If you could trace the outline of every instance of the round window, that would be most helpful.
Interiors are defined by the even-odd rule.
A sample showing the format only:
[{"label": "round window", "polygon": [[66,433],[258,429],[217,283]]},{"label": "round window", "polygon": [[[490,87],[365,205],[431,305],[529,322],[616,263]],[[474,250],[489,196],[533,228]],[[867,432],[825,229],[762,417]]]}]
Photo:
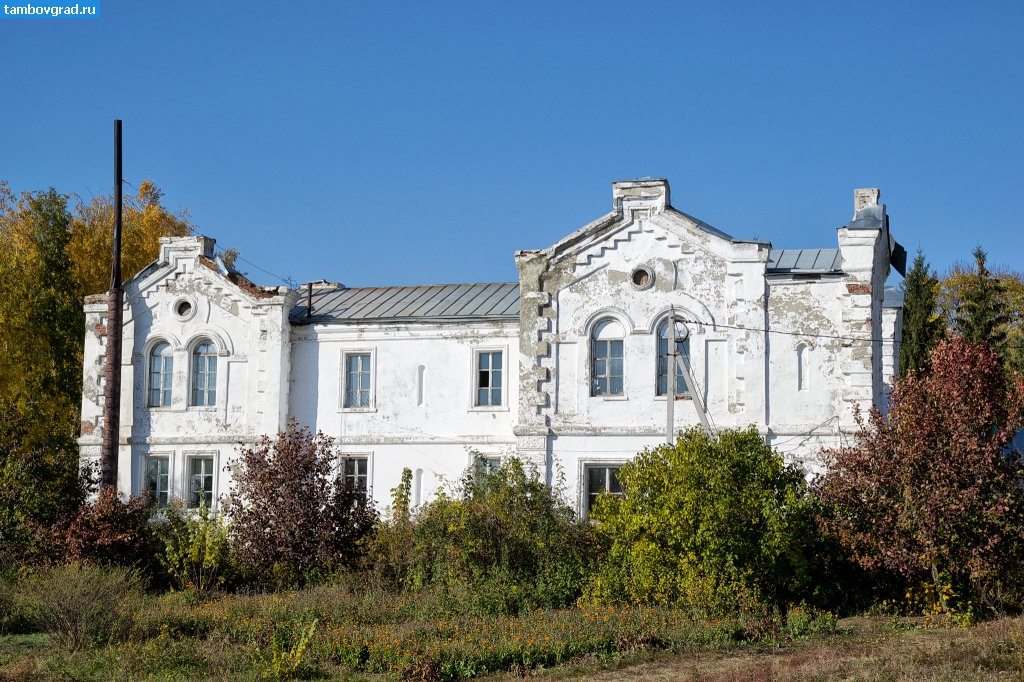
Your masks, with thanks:
[{"label": "round window", "polygon": [[187,320],[191,318],[194,312],[194,307],[192,302],[188,300],[181,300],[174,304],[173,310],[178,317],[183,320]]},{"label": "round window", "polygon": [[640,267],[635,269],[634,269],[630,276],[630,280],[633,287],[641,290],[650,287],[654,281],[654,274],[648,267]]}]

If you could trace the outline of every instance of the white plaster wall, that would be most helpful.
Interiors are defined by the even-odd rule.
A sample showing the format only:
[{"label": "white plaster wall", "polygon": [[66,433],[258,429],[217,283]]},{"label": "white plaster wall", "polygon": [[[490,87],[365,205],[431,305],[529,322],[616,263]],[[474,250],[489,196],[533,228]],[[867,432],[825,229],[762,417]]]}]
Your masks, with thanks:
[{"label": "white plaster wall", "polygon": [[[369,482],[374,498],[383,506],[389,499],[389,490],[400,483],[403,467],[422,471],[424,499],[437,488],[441,475],[455,480],[470,463],[470,448],[491,456],[510,454],[515,443],[513,425],[518,397],[518,326],[514,323],[458,323],[391,325],[340,324],[294,325],[292,336],[292,365],[290,414],[302,424],[336,438],[339,454],[369,457]],[[343,402],[344,358],[347,353],[370,353],[372,360],[371,404],[370,408],[345,408]],[[503,404],[499,407],[475,407],[477,351],[503,352]],[[422,405],[419,400],[420,366],[423,370]]]},{"label": "white plaster wall", "polygon": [[[126,283],[123,337],[122,394],[118,488],[125,494],[136,494],[144,490],[144,463],[147,456],[168,456],[171,495],[184,496],[187,490],[187,459],[192,456],[213,456],[215,472],[215,498],[228,491],[229,480],[221,472],[235,454],[238,441],[251,442],[261,433],[275,433],[283,426],[282,392],[286,387],[288,346],[286,312],[294,303],[295,297],[253,287],[258,296],[243,290],[218,273],[212,261],[214,240],[203,237],[161,239],[161,258]],[[105,349],[99,342],[98,326],[105,315],[105,304],[87,303],[87,339],[84,364],[87,389],[83,396],[83,422],[94,413],[102,414],[102,396],[91,376],[101,364]],[[209,406],[190,405],[190,382],[192,351],[203,339],[213,342],[218,354],[216,405]],[[169,342],[173,351],[173,385],[171,406],[148,406],[148,368],[150,351],[160,342]],[[83,429],[80,445],[83,459],[98,458],[102,441],[102,428]],[[192,314],[183,319],[174,312],[183,300],[192,305]]]}]

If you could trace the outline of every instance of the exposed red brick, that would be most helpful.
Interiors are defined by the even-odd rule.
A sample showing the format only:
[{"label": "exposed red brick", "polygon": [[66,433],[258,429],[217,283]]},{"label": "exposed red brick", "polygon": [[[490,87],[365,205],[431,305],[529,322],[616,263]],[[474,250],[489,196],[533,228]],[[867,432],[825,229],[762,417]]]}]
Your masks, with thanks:
[{"label": "exposed red brick", "polygon": [[850,294],[871,294],[871,286],[868,284],[855,283],[847,284],[847,289]]},{"label": "exposed red brick", "polygon": [[96,324],[94,328],[97,333],[101,336],[106,336],[107,333],[106,326],[101,324]]},{"label": "exposed red brick", "polygon": [[[255,284],[239,274],[235,272],[229,272],[227,279],[244,291],[257,298],[271,298],[278,295],[278,287],[263,287]],[[204,265],[214,271],[219,273],[219,269],[214,261],[204,256],[200,256],[199,260]]]},{"label": "exposed red brick", "polygon": [[81,435],[87,435],[91,433],[95,430],[95,426],[92,422],[88,421],[81,421]]}]

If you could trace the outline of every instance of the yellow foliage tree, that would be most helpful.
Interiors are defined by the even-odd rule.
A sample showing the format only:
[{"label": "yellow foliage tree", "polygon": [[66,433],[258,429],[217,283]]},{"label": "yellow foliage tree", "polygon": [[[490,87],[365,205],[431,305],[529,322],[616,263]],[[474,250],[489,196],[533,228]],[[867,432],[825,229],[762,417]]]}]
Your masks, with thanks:
[{"label": "yellow foliage tree", "polygon": [[[191,222],[188,208],[173,212],[166,209],[160,202],[163,194],[153,181],[147,179],[140,183],[136,196],[125,195],[123,199],[122,268],[126,280],[159,256],[159,238],[188,236],[194,233],[195,227]],[[112,253],[113,223],[113,195],[101,195],[87,203],[79,202],[75,209],[72,225],[71,251],[76,279],[85,295],[107,291],[109,287]]]},{"label": "yellow foliage tree", "polygon": [[[998,279],[1000,285],[999,304],[1007,319],[1000,330],[1005,333],[1005,339],[997,349],[1006,365],[1019,371],[1024,370],[1024,274],[1000,267],[991,272],[991,276]],[[947,272],[941,281],[937,298],[937,311],[946,319],[951,330],[956,330],[958,316],[964,308],[966,291],[973,286],[976,278],[975,268],[965,262],[956,262]]]}]

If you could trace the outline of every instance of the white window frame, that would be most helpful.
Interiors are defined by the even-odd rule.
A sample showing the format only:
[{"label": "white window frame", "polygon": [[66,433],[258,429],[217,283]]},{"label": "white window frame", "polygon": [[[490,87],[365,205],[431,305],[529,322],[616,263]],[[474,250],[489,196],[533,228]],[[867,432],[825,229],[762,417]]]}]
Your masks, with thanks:
[{"label": "white window frame", "polygon": [[[627,382],[626,351],[626,340],[630,335],[627,330],[630,326],[617,316],[611,315],[603,315],[591,324],[586,337],[586,394],[590,399],[613,401],[628,400]],[[600,340],[611,342],[617,340],[622,342],[622,394],[609,393],[599,394],[595,392],[596,387],[595,378],[595,343]],[[599,326],[606,322],[613,322],[618,325],[622,332],[621,337],[613,339],[597,339],[596,335]]]},{"label": "white window frame", "polygon": [[148,468],[148,463],[150,459],[166,459],[168,462],[168,505],[176,498],[176,493],[175,478],[176,474],[175,467],[175,455],[173,451],[151,451],[141,453],[139,474],[138,491],[139,495],[148,490],[147,480]]},{"label": "white window frame", "polygon": [[[509,387],[510,382],[509,373],[509,356],[508,345],[502,346],[486,346],[474,347],[470,355],[470,381],[469,412],[506,412],[510,410]],[[476,404],[478,385],[478,358],[481,353],[494,353],[499,351],[502,355],[503,370],[502,403],[496,406],[492,405],[482,406]],[[515,378],[518,382],[518,367]]]},{"label": "white window frame", "polygon": [[345,461],[354,458],[362,458],[367,460],[367,490],[366,488],[367,501],[373,500],[374,466],[374,451],[357,451],[355,452],[337,452],[338,462],[338,476],[345,476]]},{"label": "white window frame", "polygon": [[[375,346],[370,348],[346,348],[341,351],[341,358],[339,382],[340,389],[338,399],[338,412],[376,412],[377,363]],[[347,368],[348,364],[348,357],[354,355],[370,355],[370,375],[369,406],[363,407],[357,406],[348,408],[345,404],[345,398],[347,390],[348,374]]]},{"label": "white window frame", "polygon": [[196,509],[200,507],[191,505],[191,475],[192,461],[198,459],[212,459],[213,475],[212,488],[212,499],[208,509],[217,510],[219,501],[218,497],[220,473],[220,451],[189,451],[184,453],[184,466],[180,478],[182,483],[181,490],[181,497],[187,509]]},{"label": "white window frame", "polygon": [[[173,397],[175,392],[176,376],[178,372],[176,358],[177,354],[175,350],[174,344],[171,340],[158,336],[149,346],[143,357],[145,384],[145,394],[144,398],[146,409],[153,410],[170,410],[173,406]],[[153,354],[156,348],[165,343],[170,349],[170,357],[172,362],[171,379],[171,403],[167,405],[150,405],[150,395],[152,388],[152,381],[153,375],[151,369]],[[165,373],[161,372],[161,377]]]},{"label": "white window frame", "polygon": [[[656,325],[654,334],[655,346],[655,370],[654,375],[655,399],[663,401],[667,400],[667,393],[659,393],[659,387],[660,371],[659,373],[661,333],[663,327],[667,329],[668,320],[667,316]],[[691,376],[694,376],[693,370],[694,362],[694,350],[693,333],[688,330],[688,336],[684,339]],[[677,391],[673,394],[679,399],[688,400],[693,398],[686,392]],[[667,358],[674,367],[675,357]],[[665,380],[672,374],[670,369]],[[677,316],[677,323],[686,324],[679,321]]]},{"label": "white window frame", "polygon": [[[340,475],[348,482],[347,462],[351,460],[362,460],[366,462],[366,485],[364,491],[368,500],[370,496],[370,456],[363,454],[351,453],[347,453],[339,456],[341,467]],[[358,471],[355,476],[358,478]]]},{"label": "white window frame", "polygon": [[614,468],[619,469],[631,460],[627,459],[617,458],[604,460],[598,459],[583,459],[579,460],[578,484],[578,500],[579,518],[586,520],[589,516],[589,510],[588,506],[589,498],[589,483],[588,470],[592,468]]},{"label": "white window frame", "polygon": [[[188,409],[204,411],[216,411],[222,400],[226,400],[226,386],[224,386],[224,379],[226,375],[226,362],[221,362],[219,358],[223,357],[220,346],[216,338],[202,333],[194,338],[187,347],[188,366],[186,384],[186,404]],[[218,358],[216,374],[218,384],[215,388],[215,404],[196,405],[193,398],[195,374],[195,361],[197,348],[204,343],[208,343],[213,347],[215,352],[213,356]]]}]

